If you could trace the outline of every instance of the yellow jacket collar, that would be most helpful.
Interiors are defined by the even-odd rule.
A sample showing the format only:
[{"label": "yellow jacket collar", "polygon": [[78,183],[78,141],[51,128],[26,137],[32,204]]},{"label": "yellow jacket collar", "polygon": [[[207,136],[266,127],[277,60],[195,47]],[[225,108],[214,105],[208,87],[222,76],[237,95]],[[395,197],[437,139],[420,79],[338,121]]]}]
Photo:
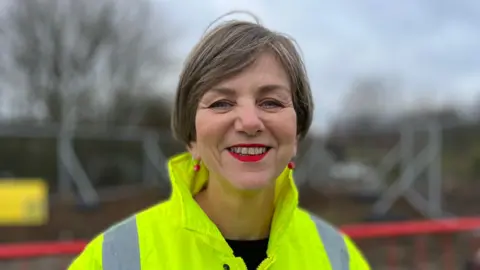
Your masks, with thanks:
[{"label": "yellow jacket collar", "polygon": [[[171,199],[177,215],[181,217],[181,225],[187,229],[216,238],[224,242],[222,235],[215,225],[206,215],[193,198],[204,186],[208,180],[208,171],[203,165],[197,173],[192,169],[196,163],[188,152],[173,156],[168,163],[168,169],[172,186],[172,195]],[[272,223],[270,238],[269,250],[278,243],[285,231],[289,226],[298,204],[298,192],[294,182],[292,170],[286,168],[276,180],[275,203],[275,211]]]}]

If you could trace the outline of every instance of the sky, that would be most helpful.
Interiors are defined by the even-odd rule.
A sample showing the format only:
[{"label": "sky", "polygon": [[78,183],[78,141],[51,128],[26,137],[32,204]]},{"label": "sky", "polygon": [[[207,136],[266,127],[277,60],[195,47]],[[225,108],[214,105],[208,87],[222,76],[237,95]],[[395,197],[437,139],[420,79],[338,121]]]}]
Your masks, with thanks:
[{"label": "sky", "polygon": [[[296,2],[292,1],[254,0],[176,0],[154,0],[167,16],[169,20],[181,30],[173,53],[180,61],[184,60],[189,51],[199,39],[209,24],[219,16],[232,10],[247,10],[259,16],[265,26],[293,36],[301,48],[311,82],[316,107],[313,127],[321,130],[342,111],[342,99],[349,91],[356,80],[371,76],[379,76],[398,83],[401,95],[391,102],[402,102],[402,108],[407,109],[418,105],[418,99],[433,106],[439,106],[446,103],[472,104],[472,100],[480,98],[480,1],[476,0],[451,1],[447,0],[411,0],[395,1],[373,0],[304,0]],[[172,72],[170,84],[175,85],[180,66]],[[238,14],[235,18],[249,18]]]},{"label": "sky", "polygon": [[[303,0],[298,2],[281,0],[152,0],[160,16],[165,16],[168,24],[172,26],[175,41],[171,48],[177,63],[163,83],[173,94],[183,62],[191,49],[200,38],[211,22],[220,16],[232,10],[245,10],[256,14],[265,26],[294,37],[300,46],[310,79],[315,103],[313,130],[326,129],[331,122],[345,110],[344,98],[358,79],[372,77],[380,77],[394,86],[391,90],[393,96],[387,106],[401,111],[424,106],[439,106],[446,104],[473,105],[475,100],[480,105],[480,0],[453,1],[449,0],[408,0],[396,1],[374,0]],[[0,115],[12,115],[12,109],[6,109],[6,97],[0,93]],[[251,19],[247,16],[237,15],[233,18]],[[8,0],[0,0],[0,10],[4,4]]]}]

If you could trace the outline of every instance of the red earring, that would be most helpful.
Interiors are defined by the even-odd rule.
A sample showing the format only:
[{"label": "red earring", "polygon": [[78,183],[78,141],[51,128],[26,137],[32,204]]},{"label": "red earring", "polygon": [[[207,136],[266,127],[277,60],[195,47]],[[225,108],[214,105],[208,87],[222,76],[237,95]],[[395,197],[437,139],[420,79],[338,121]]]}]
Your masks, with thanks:
[{"label": "red earring", "polygon": [[288,168],[291,169],[295,169],[295,163],[292,161],[291,160],[288,164]]},{"label": "red earring", "polygon": [[197,164],[193,166],[193,169],[196,173],[197,172],[200,170],[200,166],[201,165]]}]

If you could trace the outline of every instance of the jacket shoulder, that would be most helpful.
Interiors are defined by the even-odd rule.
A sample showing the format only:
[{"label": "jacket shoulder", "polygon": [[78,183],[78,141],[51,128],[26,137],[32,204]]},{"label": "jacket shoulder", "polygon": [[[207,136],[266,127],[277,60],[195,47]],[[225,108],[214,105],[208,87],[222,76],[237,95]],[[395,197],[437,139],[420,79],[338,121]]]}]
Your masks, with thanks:
[{"label": "jacket shoulder", "polygon": [[[138,245],[132,245],[132,243],[138,243],[139,231],[139,219],[148,220],[152,220],[152,218],[162,218],[162,213],[165,213],[168,201],[159,203],[126,218],[121,221],[114,224],[97,236],[90,242],[86,246],[83,252],[74,259],[68,269],[69,270],[82,270],[86,269],[99,270],[103,269],[103,261],[105,254],[118,254],[119,247],[122,247],[122,254],[123,253],[132,256],[138,255]],[[127,248],[132,250],[123,250]]]},{"label": "jacket shoulder", "polygon": [[[356,255],[358,252],[350,241],[343,233],[330,223],[316,215],[305,210],[300,209],[300,215],[302,219],[308,219],[310,224],[314,227],[323,248],[329,259],[332,269],[346,269],[365,270],[365,268],[349,268],[352,264],[352,259],[358,260]],[[354,264],[357,264],[356,260]]]},{"label": "jacket shoulder", "polygon": [[363,255],[350,238],[330,223],[316,215],[300,208],[301,215],[305,218],[309,218],[314,224],[317,232],[332,264],[332,269],[342,269],[365,270],[369,270],[370,268]]},{"label": "jacket shoulder", "polygon": [[[106,246],[105,242],[112,241],[118,241],[118,238],[124,237],[126,235],[137,235],[138,238],[138,232],[147,227],[154,226],[158,226],[158,224],[165,224],[165,220],[173,220],[166,218],[171,210],[169,206],[169,200],[162,202],[158,203],[143,210],[139,211],[132,215],[113,225],[103,232],[103,246]],[[161,223],[158,221],[162,221]]]},{"label": "jacket shoulder", "polygon": [[303,222],[301,223],[309,222],[314,224],[316,228],[318,233],[322,232],[335,235],[341,236],[342,234],[336,227],[327,221],[320,217],[304,209],[298,208],[298,215],[297,213],[298,218]]},{"label": "jacket shoulder", "polygon": [[103,239],[103,234],[97,236],[90,242],[86,246],[82,252],[73,260],[67,270],[82,270],[86,269],[97,270],[103,270],[102,264],[101,251]]},{"label": "jacket shoulder", "polygon": [[354,243],[349,237],[345,235],[344,237],[346,244],[349,256],[350,262],[350,269],[359,270],[370,270],[370,267],[367,261],[362,253],[357,247]]}]

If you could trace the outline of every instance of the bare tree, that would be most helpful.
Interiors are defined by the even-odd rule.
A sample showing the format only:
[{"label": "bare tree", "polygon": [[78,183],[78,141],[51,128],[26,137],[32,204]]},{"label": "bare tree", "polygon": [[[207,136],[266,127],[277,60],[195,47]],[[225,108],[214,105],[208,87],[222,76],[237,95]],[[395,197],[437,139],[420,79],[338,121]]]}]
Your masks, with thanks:
[{"label": "bare tree", "polygon": [[39,115],[43,109],[44,119],[70,125],[79,121],[104,121],[139,122],[145,116],[140,101],[149,100],[153,97],[159,98],[158,82],[170,62],[166,48],[170,37],[164,22],[159,16],[154,16],[152,3],[147,0],[15,0],[7,11],[0,26],[0,49],[5,60],[0,65],[0,75],[4,83],[0,91],[9,91],[36,106],[29,106],[29,114]]}]

